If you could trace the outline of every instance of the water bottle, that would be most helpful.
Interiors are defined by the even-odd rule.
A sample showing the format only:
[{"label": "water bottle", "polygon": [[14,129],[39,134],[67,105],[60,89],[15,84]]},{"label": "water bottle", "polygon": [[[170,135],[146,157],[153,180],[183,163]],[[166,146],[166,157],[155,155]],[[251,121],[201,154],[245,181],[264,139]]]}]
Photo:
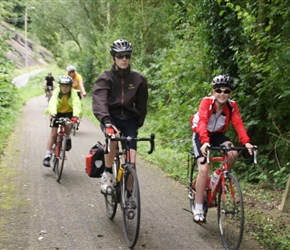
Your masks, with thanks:
[{"label": "water bottle", "polygon": [[120,182],[122,177],[123,171],[123,166],[121,165],[119,169],[117,177],[117,181]]},{"label": "water bottle", "polygon": [[210,183],[210,187],[212,191],[215,187],[215,186],[219,179],[220,175],[220,170],[218,169],[216,169],[212,177]]}]

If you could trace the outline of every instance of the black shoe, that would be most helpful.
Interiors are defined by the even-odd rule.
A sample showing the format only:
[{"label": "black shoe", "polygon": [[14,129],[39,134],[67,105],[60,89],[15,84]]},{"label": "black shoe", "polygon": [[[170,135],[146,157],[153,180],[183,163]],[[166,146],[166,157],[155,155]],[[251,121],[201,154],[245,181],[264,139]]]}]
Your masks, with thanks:
[{"label": "black shoe", "polygon": [[50,167],[50,159],[52,159],[48,156],[49,157],[45,157],[43,161],[43,165],[46,167]]},{"label": "black shoe", "polygon": [[72,146],[71,141],[71,139],[66,139],[66,151],[69,151],[70,150]]}]

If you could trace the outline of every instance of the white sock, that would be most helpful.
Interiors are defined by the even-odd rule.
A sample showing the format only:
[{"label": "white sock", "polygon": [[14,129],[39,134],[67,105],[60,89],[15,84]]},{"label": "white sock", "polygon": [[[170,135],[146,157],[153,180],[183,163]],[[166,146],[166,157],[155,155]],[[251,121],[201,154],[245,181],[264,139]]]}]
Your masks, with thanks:
[{"label": "white sock", "polygon": [[200,204],[196,203],[195,208],[197,210],[203,211],[203,204]]},{"label": "white sock", "polygon": [[45,158],[48,157],[52,156],[51,155],[51,151],[50,150],[46,150],[46,153]]}]

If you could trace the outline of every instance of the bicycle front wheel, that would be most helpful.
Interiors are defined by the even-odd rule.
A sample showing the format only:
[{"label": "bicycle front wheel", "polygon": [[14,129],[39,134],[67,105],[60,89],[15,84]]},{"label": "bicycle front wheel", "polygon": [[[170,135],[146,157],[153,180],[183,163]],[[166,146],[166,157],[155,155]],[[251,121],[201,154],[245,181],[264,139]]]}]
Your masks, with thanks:
[{"label": "bicycle front wheel", "polygon": [[228,172],[225,178],[225,189],[226,187],[224,199],[222,193],[222,188],[220,188],[218,199],[218,222],[220,233],[225,249],[230,250],[237,250],[241,243],[243,235],[244,225],[244,207],[242,193],[239,183],[236,177],[232,173]]},{"label": "bicycle front wheel", "polygon": [[73,135],[74,137],[76,133],[76,125],[77,127],[76,123],[72,123],[71,128],[71,132]]},{"label": "bicycle front wheel", "polygon": [[59,151],[59,156],[57,160],[56,158],[55,170],[56,177],[56,181],[59,182],[61,178],[63,170],[64,163],[66,155],[66,141],[64,138],[64,140],[58,143]]},{"label": "bicycle front wheel", "polygon": [[129,248],[133,248],[137,241],[139,233],[140,223],[141,208],[140,195],[139,185],[137,175],[133,167],[129,166],[124,169],[124,171],[121,185],[122,203],[123,227],[125,239],[127,244]]}]

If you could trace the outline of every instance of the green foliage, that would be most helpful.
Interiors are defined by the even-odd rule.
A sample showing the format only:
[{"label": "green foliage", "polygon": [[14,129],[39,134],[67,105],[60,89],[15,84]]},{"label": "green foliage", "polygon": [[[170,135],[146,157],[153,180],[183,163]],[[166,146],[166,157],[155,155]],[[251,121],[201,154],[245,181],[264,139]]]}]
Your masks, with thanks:
[{"label": "green foliage", "polygon": [[[12,84],[12,79],[11,75],[14,68],[13,64],[8,62],[5,57],[5,53],[8,49],[8,46],[0,36],[0,38],[0,83],[0,125],[1,129],[0,140],[0,153],[1,153],[5,144],[5,138],[9,135],[13,128],[10,124],[13,124],[18,115],[17,108],[17,103],[18,95],[17,90],[13,83]],[[2,36],[5,37],[5,35]]]}]

